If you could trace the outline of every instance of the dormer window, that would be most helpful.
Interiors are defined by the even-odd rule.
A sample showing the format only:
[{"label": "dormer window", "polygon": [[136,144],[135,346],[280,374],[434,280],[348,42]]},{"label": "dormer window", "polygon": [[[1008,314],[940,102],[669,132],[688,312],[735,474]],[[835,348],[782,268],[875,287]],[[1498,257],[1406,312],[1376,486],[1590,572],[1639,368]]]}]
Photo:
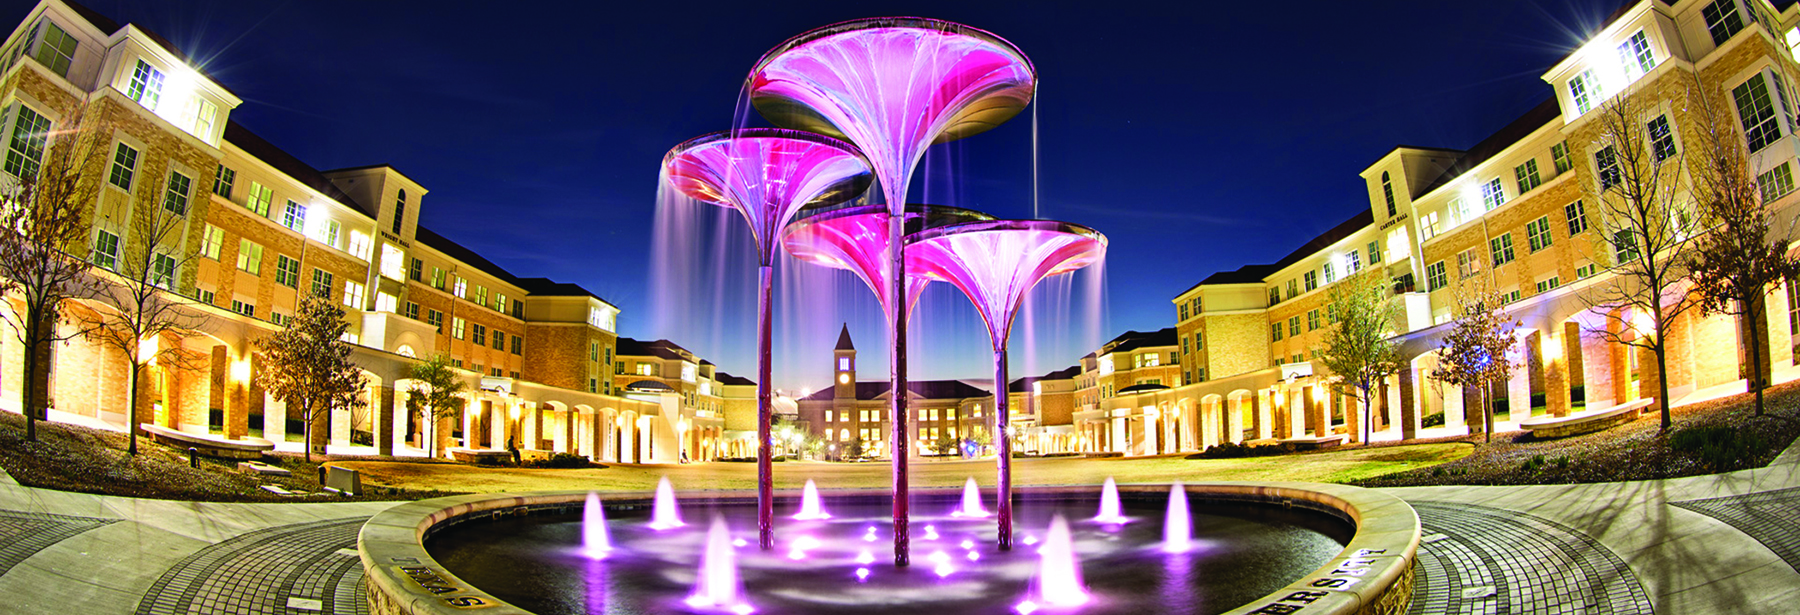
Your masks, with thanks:
[{"label": "dormer window", "polygon": [[1717,0],[1702,9],[1702,13],[1708,30],[1715,44],[1722,45],[1744,27],[1742,19],[1737,9],[1735,0]]},{"label": "dormer window", "polygon": [[1584,114],[1592,109],[1600,94],[1599,89],[1599,84],[1591,68],[1579,74],[1569,81],[1570,96],[1576,107],[1577,115]]},{"label": "dormer window", "polygon": [[71,65],[74,53],[79,45],[76,39],[52,22],[40,20],[25,44],[29,45],[36,39],[40,29],[43,33],[42,39],[37,41],[37,47],[30,55],[44,66],[57,74],[66,78]]},{"label": "dormer window", "polygon": [[1650,47],[1647,36],[1643,30],[1639,30],[1619,46],[1619,53],[1627,76],[1634,77],[1644,75],[1651,71],[1656,65],[1655,59]]},{"label": "dormer window", "polygon": [[154,110],[158,107],[165,78],[162,72],[140,59],[136,63],[126,94],[128,98],[138,102],[146,108]]}]

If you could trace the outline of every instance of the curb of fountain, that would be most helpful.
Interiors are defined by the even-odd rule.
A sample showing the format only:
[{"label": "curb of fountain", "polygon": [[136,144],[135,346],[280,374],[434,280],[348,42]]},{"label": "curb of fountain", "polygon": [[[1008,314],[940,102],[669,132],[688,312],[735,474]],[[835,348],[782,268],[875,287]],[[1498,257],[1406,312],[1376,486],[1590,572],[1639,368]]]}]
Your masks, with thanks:
[{"label": "curb of fountain", "polygon": [[[1417,514],[1400,498],[1369,489],[1335,484],[1271,482],[1220,482],[1184,485],[1190,497],[1207,500],[1240,501],[1302,506],[1340,515],[1356,527],[1354,536],[1342,551],[1324,565],[1277,591],[1229,612],[1224,615],[1283,613],[1350,615],[1398,615],[1410,605],[1413,581],[1412,564],[1421,538]],[[370,612],[376,615],[444,615],[478,609],[485,615],[531,615],[527,611],[500,600],[457,578],[428,554],[423,543],[429,534],[462,522],[525,514],[544,509],[579,507],[586,499],[588,490],[452,496],[404,503],[375,515],[361,528],[357,548],[366,574]],[[683,502],[754,503],[754,491],[721,491],[683,494]],[[1093,486],[1021,488],[1015,494],[1019,499],[1093,494]],[[651,506],[654,492],[615,492],[604,496],[609,507]],[[1167,493],[1169,484],[1119,484],[1121,497]],[[834,490],[834,497],[887,497],[885,489]],[[912,492],[919,497],[955,497],[959,489],[923,489]],[[778,498],[799,498],[800,489],[778,491]]]}]

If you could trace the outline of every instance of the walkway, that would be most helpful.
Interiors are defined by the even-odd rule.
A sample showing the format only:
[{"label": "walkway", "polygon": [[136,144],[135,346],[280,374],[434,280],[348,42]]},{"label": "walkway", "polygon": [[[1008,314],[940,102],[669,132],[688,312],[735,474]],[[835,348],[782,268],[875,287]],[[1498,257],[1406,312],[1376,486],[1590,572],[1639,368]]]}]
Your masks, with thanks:
[{"label": "walkway", "polygon": [[[1522,613],[1714,613],[1785,612],[1800,596],[1800,446],[1795,446],[1766,468],[1712,476],[1642,482],[1530,487],[1420,487],[1389,490],[1415,504],[1424,528],[1413,613],[1499,614]],[[88,495],[22,487],[0,473],[0,597],[0,613],[80,612],[148,615],[186,613],[366,613],[354,537],[362,521],[390,503],[248,504],[191,503]]]}]

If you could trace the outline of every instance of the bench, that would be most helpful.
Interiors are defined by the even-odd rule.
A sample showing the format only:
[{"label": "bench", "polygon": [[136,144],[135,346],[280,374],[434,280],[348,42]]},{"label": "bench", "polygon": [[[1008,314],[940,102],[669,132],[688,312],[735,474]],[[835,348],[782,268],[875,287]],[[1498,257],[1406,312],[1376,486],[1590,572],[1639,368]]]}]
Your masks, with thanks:
[{"label": "bench", "polygon": [[1606,430],[1635,420],[1655,400],[1644,398],[1606,408],[1587,410],[1562,417],[1547,416],[1528,419],[1519,423],[1519,427],[1539,438],[1550,439],[1567,437]]},{"label": "bench", "polygon": [[1296,450],[1314,450],[1342,445],[1349,437],[1344,434],[1334,434],[1325,436],[1303,436],[1283,439],[1279,440],[1280,443],[1290,445]]},{"label": "bench", "polygon": [[453,459],[458,462],[467,463],[510,464],[512,460],[512,454],[506,450],[490,449],[476,449],[456,447],[447,449]]},{"label": "bench", "polygon": [[210,435],[179,431],[151,424],[140,424],[141,429],[147,433],[156,441],[183,450],[190,448],[196,449],[199,454],[211,457],[233,459],[257,459],[274,450],[275,444],[271,441],[259,438],[228,439]]}]

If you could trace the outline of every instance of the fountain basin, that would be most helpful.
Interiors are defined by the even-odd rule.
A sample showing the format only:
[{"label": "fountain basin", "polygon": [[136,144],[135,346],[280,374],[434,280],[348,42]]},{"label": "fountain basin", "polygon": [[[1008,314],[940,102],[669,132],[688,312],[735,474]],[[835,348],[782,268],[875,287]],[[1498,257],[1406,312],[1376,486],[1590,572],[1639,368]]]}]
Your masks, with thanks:
[{"label": "fountain basin", "polygon": [[[1393,496],[1348,486],[1299,483],[1217,483],[1186,486],[1197,516],[1210,505],[1271,507],[1315,514],[1342,522],[1350,535],[1336,555],[1320,555],[1324,562],[1307,573],[1304,567],[1269,586],[1279,589],[1239,605],[1209,604],[1192,612],[1240,614],[1272,605],[1302,606],[1307,613],[1391,613],[1403,610],[1411,598],[1411,567],[1419,539],[1418,518],[1409,506]],[[501,519],[495,526],[540,524],[535,515],[572,515],[576,517],[587,492],[544,492],[458,496],[402,504],[373,517],[360,532],[359,549],[366,573],[373,613],[454,613],[480,606],[483,613],[523,614],[528,612],[464,581],[428,552],[425,543],[439,532],[483,531],[475,523]],[[1140,530],[1160,533],[1160,507],[1167,501],[1169,485],[1120,485],[1119,490]],[[1020,511],[1030,511],[1046,502],[1075,502],[1074,507],[1092,510],[1095,488],[1032,488],[1015,493]],[[943,550],[951,551],[957,566],[1004,565],[1003,558],[1036,561],[1026,543],[1010,554],[995,554],[988,545],[981,545],[982,564],[970,564],[957,544],[970,529],[944,524]],[[607,495],[608,517],[616,523],[643,523],[648,517],[652,493]],[[716,507],[753,507],[753,493],[714,493],[684,498],[683,507],[697,511]],[[934,563],[928,558],[937,547],[922,544],[913,567],[900,572],[884,563],[871,566],[872,576],[902,574],[929,579]],[[915,492],[920,510],[939,510],[946,517],[961,495],[955,489]],[[860,582],[850,575],[856,564],[846,564],[841,580],[832,577],[837,567],[806,571],[828,579],[818,592],[855,588]],[[885,502],[885,491],[833,491],[829,507],[836,515],[843,502]],[[987,589],[1008,605],[1022,597],[1025,588],[990,584]],[[797,538],[801,525],[784,523],[778,529],[778,546]],[[1065,612],[1107,612],[1104,601]],[[1024,523],[1020,536],[1045,533],[1037,523]],[[797,506],[799,492],[783,493],[785,510]],[[757,603],[757,590],[746,576],[750,603]],[[915,520],[915,539],[932,520]],[[753,546],[739,552],[751,559],[761,557]],[[1093,532],[1092,524],[1075,521],[1081,532]],[[638,607],[645,612],[663,612],[663,606]],[[786,557],[785,547],[766,557]],[[739,526],[733,532],[754,532],[754,528]],[[1196,543],[1205,540],[1203,529],[1197,533]],[[778,606],[762,612],[788,612]]]}]

